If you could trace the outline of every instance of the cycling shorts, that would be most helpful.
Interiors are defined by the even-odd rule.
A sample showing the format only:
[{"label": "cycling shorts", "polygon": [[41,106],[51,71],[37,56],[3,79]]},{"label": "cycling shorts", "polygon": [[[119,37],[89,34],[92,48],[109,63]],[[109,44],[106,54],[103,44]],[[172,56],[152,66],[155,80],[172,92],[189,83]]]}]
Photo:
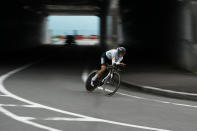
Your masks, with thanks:
[{"label": "cycling shorts", "polygon": [[106,55],[106,53],[103,53],[101,57],[101,65],[106,65],[104,66],[111,65],[112,64],[112,60],[108,59]]}]

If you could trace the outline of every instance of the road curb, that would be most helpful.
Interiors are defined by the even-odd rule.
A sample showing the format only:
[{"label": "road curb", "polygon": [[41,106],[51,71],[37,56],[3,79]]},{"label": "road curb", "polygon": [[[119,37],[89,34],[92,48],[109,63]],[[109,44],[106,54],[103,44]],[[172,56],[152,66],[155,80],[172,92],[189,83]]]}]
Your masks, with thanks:
[{"label": "road curb", "polygon": [[189,93],[185,92],[181,92],[170,90],[163,89],[149,86],[141,85],[134,83],[123,80],[121,80],[121,84],[131,89],[131,88],[136,89],[140,91],[146,92],[148,93],[152,93],[157,95],[168,96],[166,97],[176,98],[190,100],[197,101],[197,94]]}]

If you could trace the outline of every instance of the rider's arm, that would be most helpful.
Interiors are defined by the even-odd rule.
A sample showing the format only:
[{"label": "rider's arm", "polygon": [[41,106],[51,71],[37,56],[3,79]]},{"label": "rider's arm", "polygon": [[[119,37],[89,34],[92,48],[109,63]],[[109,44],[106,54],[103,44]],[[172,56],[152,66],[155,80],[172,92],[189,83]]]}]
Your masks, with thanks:
[{"label": "rider's arm", "polygon": [[116,63],[118,65],[120,65],[122,60],[123,60],[123,57],[120,57]]},{"label": "rider's arm", "polygon": [[112,65],[116,64],[117,65],[121,64],[121,62],[123,59],[123,57],[119,58],[118,61],[115,61],[115,57],[113,57],[112,60]]},{"label": "rider's arm", "polygon": [[119,65],[120,63],[120,61],[117,61],[116,64]]},{"label": "rider's arm", "polygon": [[115,57],[112,57],[112,65],[116,64],[115,59]]}]

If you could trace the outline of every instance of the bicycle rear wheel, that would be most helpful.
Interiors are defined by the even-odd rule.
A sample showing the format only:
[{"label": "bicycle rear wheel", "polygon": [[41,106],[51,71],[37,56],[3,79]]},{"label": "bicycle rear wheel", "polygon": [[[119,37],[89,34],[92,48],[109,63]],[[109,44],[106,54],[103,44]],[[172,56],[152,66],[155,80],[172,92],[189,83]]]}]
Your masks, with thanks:
[{"label": "bicycle rear wheel", "polygon": [[103,87],[103,91],[104,95],[109,95],[110,96],[114,95],[119,88],[120,86],[120,77],[119,73],[115,72],[114,73],[112,78],[108,78],[105,82],[104,86]]},{"label": "bicycle rear wheel", "polygon": [[92,87],[91,84],[92,77],[94,77],[97,71],[95,70],[91,72],[88,77],[85,83],[86,90],[90,92],[91,92],[95,90],[97,86]]}]

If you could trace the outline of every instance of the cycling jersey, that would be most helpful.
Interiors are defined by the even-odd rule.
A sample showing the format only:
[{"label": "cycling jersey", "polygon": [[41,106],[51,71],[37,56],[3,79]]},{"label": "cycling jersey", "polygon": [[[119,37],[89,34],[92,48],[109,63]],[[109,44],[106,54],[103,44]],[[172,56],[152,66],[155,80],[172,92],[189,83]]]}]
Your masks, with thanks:
[{"label": "cycling jersey", "polygon": [[[105,65],[107,61],[111,60],[113,62],[111,63],[112,65],[116,64],[120,64],[120,63],[123,59],[123,57],[118,57],[118,53],[117,49],[112,49],[104,53],[104,55],[102,55],[101,60],[101,64],[103,65],[104,64]],[[106,60],[107,59],[109,60]]]}]

